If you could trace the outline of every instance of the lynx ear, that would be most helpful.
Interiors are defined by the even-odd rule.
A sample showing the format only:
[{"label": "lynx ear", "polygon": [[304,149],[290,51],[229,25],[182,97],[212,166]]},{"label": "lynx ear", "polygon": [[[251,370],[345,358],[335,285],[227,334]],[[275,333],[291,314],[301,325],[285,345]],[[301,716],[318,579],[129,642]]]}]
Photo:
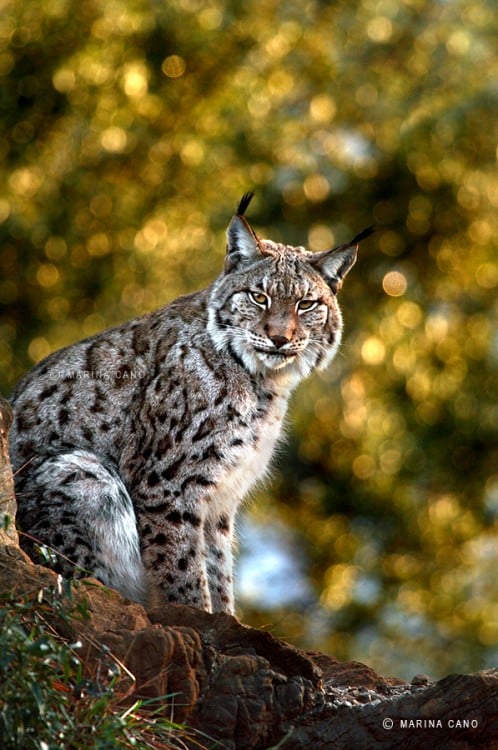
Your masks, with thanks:
[{"label": "lynx ear", "polygon": [[256,234],[243,215],[253,196],[253,193],[246,193],[242,198],[239,204],[236,215],[232,219],[227,230],[227,253],[225,263],[225,271],[228,272],[234,268],[239,262],[250,262],[256,259],[261,253],[260,244]]},{"label": "lynx ear", "polygon": [[372,234],[374,227],[368,227],[353,238],[350,242],[325,252],[315,254],[310,262],[322,275],[329,285],[333,293],[337,294],[341,288],[344,278],[356,261],[359,242]]}]

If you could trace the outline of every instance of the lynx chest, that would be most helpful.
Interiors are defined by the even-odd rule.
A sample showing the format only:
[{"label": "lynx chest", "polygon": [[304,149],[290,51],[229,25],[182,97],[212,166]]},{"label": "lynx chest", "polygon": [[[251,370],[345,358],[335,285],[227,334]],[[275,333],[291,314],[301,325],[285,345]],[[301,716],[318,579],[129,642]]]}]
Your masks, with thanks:
[{"label": "lynx chest", "polygon": [[234,512],[242,499],[254,486],[257,482],[263,480],[267,475],[275,448],[282,435],[287,400],[279,397],[264,414],[252,415],[252,419],[247,419],[247,427],[241,426],[233,435],[240,435],[231,438],[232,447],[228,453],[226,462],[216,484],[212,498],[217,513]]}]

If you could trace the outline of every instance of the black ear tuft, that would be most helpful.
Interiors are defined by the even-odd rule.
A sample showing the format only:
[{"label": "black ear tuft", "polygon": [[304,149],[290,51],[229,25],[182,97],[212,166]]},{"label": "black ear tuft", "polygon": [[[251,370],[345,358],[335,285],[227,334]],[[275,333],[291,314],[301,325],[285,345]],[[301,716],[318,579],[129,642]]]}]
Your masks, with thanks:
[{"label": "black ear tuft", "polygon": [[251,201],[254,195],[254,192],[246,192],[242,197],[239,203],[236,213],[237,216],[243,216]]},{"label": "black ear tuft", "polygon": [[375,230],[376,226],[370,226],[359,233],[348,242],[331,250],[315,254],[310,262],[322,275],[329,285],[333,293],[337,294],[341,288],[345,277],[356,261],[359,241],[368,238]]},{"label": "black ear tuft", "polygon": [[233,216],[227,230],[227,253],[225,263],[225,272],[228,273],[236,267],[241,262],[250,263],[254,262],[261,254],[260,242],[256,234],[246,219],[243,215],[249,204],[254,194],[251,191],[242,196],[238,206],[236,215]]},{"label": "black ear tuft", "polygon": [[364,239],[365,239],[371,235],[376,231],[377,227],[373,225],[363,230],[352,239],[348,244],[353,245],[357,244]]}]

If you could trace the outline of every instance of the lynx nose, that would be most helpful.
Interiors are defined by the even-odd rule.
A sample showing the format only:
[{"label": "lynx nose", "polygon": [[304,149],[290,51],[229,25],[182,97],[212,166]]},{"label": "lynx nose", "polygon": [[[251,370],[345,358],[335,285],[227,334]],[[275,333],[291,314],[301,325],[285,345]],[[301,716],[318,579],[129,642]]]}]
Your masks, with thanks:
[{"label": "lynx nose", "polygon": [[278,349],[285,345],[285,344],[289,342],[290,339],[285,336],[281,335],[274,335],[269,337],[272,342],[275,346]]}]

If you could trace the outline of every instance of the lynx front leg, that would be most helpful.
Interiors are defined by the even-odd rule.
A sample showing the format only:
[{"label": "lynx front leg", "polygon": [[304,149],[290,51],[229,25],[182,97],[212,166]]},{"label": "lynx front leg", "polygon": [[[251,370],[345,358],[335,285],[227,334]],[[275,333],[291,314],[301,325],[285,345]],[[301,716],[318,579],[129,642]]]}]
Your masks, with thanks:
[{"label": "lynx front leg", "polygon": [[149,515],[141,520],[142,558],[150,581],[163,601],[194,606],[210,612],[212,607],[206,568],[205,547],[203,525],[200,519],[190,513],[173,509],[166,513],[167,526],[162,518],[160,522]]},{"label": "lynx front leg", "polygon": [[233,571],[233,557],[232,552],[233,530],[233,520],[226,515],[222,514],[205,525],[205,540],[207,576],[213,612],[226,612],[230,614],[234,614]]}]

